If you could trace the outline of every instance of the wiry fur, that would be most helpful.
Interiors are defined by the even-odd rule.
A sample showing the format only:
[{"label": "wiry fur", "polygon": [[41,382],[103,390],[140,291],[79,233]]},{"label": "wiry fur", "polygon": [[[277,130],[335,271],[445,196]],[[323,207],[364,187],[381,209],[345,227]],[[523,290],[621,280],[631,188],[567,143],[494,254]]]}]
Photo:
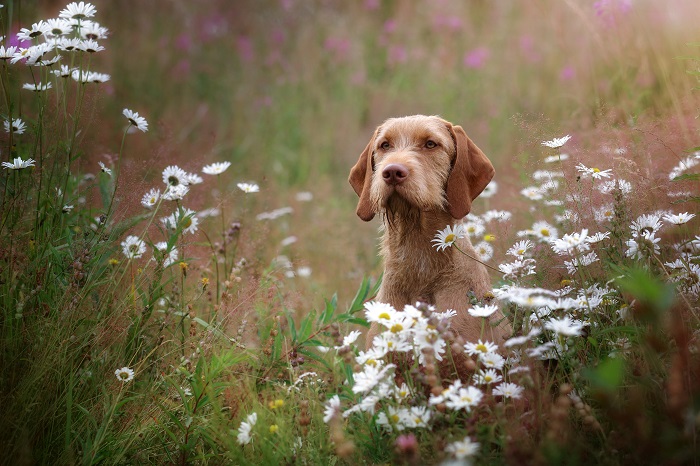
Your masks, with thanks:
[{"label": "wiry fur", "polygon": [[[389,119],[377,129],[370,143],[351,173],[350,180],[359,196],[368,195],[369,214],[358,206],[358,215],[368,221],[375,213],[382,216],[382,235],[380,252],[384,260],[385,272],[377,300],[388,303],[400,311],[406,305],[421,301],[435,305],[438,311],[454,309],[458,315],[452,319],[452,329],[467,341],[475,341],[480,338],[491,340],[499,344],[510,335],[510,326],[500,312],[495,313],[482,334],[481,319],[472,317],[466,312],[470,305],[467,292],[471,291],[480,299],[491,290],[490,278],[484,266],[453,248],[436,251],[431,242],[436,232],[455,222],[450,212],[470,208],[471,200],[448,199],[446,188],[458,155],[457,142],[454,135],[457,128],[438,117],[417,115],[408,117]],[[475,149],[481,158],[470,164],[490,173],[461,173],[466,180],[477,179],[480,186],[474,188],[477,196],[493,174],[493,169],[478,148],[465,136],[469,146],[469,158]],[[383,169],[390,164],[399,164],[409,170],[405,181],[395,185],[386,182],[382,176]],[[461,250],[476,258],[476,253],[468,239],[464,238],[457,243]],[[372,325],[367,337],[368,346],[380,329]],[[468,202],[467,206],[450,206],[450,202]],[[438,145],[433,148],[425,147],[429,139]],[[391,147],[385,149],[381,147],[387,141]],[[368,177],[366,167],[373,170]]]}]

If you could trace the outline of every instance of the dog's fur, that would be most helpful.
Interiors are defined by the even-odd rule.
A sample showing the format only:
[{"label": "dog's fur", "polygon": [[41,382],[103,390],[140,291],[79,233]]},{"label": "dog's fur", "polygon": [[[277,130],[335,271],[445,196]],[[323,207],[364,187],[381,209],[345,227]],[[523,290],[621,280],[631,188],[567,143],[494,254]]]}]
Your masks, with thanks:
[{"label": "dog's fur", "polygon": [[[378,213],[383,218],[381,248],[385,269],[377,300],[388,303],[398,310],[417,301],[433,304],[439,312],[451,309],[458,311],[451,324],[453,331],[467,341],[476,342],[480,337],[501,344],[510,334],[510,326],[500,312],[494,312],[482,335],[482,319],[470,316],[467,311],[470,306],[468,292],[472,291],[480,300],[492,289],[486,268],[480,263],[462,254],[453,247],[438,252],[431,242],[437,232],[469,213],[472,201],[482,192],[495,173],[493,166],[484,154],[467,136],[463,129],[435,116],[416,115],[389,119],[376,129],[369,143],[350,173],[349,181],[360,198],[356,213],[363,221],[369,221]],[[467,237],[456,242],[459,248],[475,258],[476,253]],[[375,323],[366,336],[368,347],[379,330]]]}]

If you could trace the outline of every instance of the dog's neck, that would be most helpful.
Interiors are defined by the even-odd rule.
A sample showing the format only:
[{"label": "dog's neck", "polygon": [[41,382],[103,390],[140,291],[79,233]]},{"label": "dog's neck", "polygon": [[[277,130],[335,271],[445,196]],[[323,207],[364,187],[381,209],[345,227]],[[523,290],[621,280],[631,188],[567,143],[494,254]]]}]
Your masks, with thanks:
[{"label": "dog's neck", "polygon": [[[390,203],[382,213],[383,226],[382,247],[384,257],[397,257],[386,253],[399,251],[406,253],[425,251],[436,252],[431,241],[437,232],[454,223],[454,220],[446,210],[440,209],[421,211],[402,200],[398,199]],[[445,254],[435,254],[435,258],[441,256],[445,258]],[[413,251],[403,251],[409,247]]]}]

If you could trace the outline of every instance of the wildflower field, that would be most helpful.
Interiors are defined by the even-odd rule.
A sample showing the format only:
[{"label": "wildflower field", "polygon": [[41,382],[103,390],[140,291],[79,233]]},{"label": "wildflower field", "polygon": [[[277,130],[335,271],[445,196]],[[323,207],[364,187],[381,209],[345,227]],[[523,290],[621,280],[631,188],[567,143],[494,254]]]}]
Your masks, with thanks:
[{"label": "wildflower field", "polygon": [[[463,0],[256,0],[55,2],[5,0],[0,9],[0,162],[0,441],[3,464],[273,464],[680,465],[700,463],[700,33],[700,2],[689,0],[533,0],[528,2]],[[435,309],[423,302],[397,309],[374,300],[383,272],[377,254],[379,218],[367,224],[355,216],[356,197],[346,178],[376,126],[389,117],[412,114],[438,115],[463,127],[495,165],[496,176],[465,217],[434,236],[435,255],[452,251],[456,237],[469,237],[482,261],[490,266],[493,294],[466,309]],[[450,318],[463,312],[483,321],[500,308],[514,329],[510,339],[465,341],[450,330]],[[364,336],[371,322],[385,330],[368,343]],[[445,375],[454,354],[467,362]]]}]

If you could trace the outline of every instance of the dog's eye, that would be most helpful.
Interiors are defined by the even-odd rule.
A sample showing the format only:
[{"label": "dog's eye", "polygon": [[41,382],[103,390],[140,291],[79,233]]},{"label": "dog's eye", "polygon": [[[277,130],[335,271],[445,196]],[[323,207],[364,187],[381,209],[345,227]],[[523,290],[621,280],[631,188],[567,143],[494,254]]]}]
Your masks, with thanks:
[{"label": "dog's eye", "polygon": [[384,141],[380,146],[382,150],[387,150],[391,147],[389,143],[390,142]]},{"label": "dog's eye", "polygon": [[431,149],[437,147],[437,143],[431,140],[428,140],[425,145],[426,148]]}]

